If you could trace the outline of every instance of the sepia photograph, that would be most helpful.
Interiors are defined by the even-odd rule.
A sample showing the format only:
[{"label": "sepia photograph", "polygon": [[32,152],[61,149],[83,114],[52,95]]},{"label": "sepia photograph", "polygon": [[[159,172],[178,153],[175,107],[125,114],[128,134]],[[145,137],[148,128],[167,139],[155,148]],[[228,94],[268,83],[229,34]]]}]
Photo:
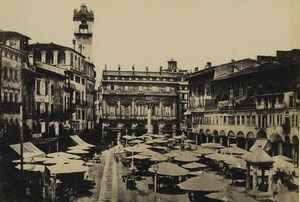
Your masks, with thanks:
[{"label": "sepia photograph", "polygon": [[300,0],[294,0],[150,0],[0,0],[0,202],[176,202],[299,202],[300,82]]}]

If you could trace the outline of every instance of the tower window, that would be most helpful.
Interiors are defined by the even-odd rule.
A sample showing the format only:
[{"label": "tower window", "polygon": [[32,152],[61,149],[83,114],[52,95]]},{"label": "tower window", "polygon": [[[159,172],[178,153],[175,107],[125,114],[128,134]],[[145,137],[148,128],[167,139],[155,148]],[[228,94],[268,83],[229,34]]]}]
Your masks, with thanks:
[{"label": "tower window", "polygon": [[88,26],[84,21],[83,23],[79,25],[79,33],[88,33]]}]

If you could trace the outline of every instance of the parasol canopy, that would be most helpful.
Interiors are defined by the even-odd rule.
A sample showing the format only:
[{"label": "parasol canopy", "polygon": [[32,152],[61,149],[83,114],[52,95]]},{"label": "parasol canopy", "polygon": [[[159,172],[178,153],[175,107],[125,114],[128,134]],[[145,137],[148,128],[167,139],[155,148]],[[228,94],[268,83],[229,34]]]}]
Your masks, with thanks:
[{"label": "parasol canopy", "polygon": [[154,139],[153,142],[155,143],[164,144],[162,143],[166,143],[169,141],[162,139]]},{"label": "parasol canopy", "polygon": [[222,177],[215,175],[217,174],[212,174],[205,172],[201,172],[203,173],[195,177],[190,178],[183,182],[177,185],[182,189],[184,190],[195,191],[201,191],[205,192],[218,191],[224,190],[226,188],[226,184],[222,183],[221,181]]},{"label": "parasol canopy", "polygon": [[86,145],[77,145],[75,146],[68,147],[69,150],[73,150],[74,149],[79,150],[77,149],[82,150],[89,150],[92,148]]},{"label": "parasol canopy", "polygon": [[188,154],[184,154],[182,155],[176,156],[174,159],[174,160],[182,162],[192,162],[197,161],[200,159],[196,157]]},{"label": "parasol canopy", "polygon": [[75,159],[81,159],[81,157],[77,155],[71,154],[69,154],[65,152],[57,152],[53,153],[50,153],[45,156],[52,158],[56,158],[58,157],[60,158]]},{"label": "parasol canopy", "polygon": [[173,139],[177,140],[181,140],[182,138],[182,136],[174,136]]},{"label": "parasol canopy", "polygon": [[198,156],[200,157],[204,155],[211,154],[215,153],[215,152],[207,148],[204,148],[200,147],[200,148],[192,152],[196,153],[193,155]]},{"label": "parasol canopy", "polygon": [[247,201],[248,202],[255,202],[257,201],[253,198],[244,194],[245,193],[235,192],[217,192],[215,193],[211,193],[207,195],[206,196],[211,199],[214,199],[223,201],[228,202],[228,201],[233,202]]},{"label": "parasol canopy", "polygon": [[141,160],[150,159],[151,157],[139,154],[135,154],[137,155],[130,156],[125,158],[128,159],[134,159]]},{"label": "parasol canopy", "polygon": [[176,157],[182,154],[178,152],[180,151],[172,150],[171,152],[164,154],[166,157],[170,157],[171,158]]},{"label": "parasol canopy", "polygon": [[145,142],[139,139],[133,139],[129,141],[131,142],[129,143],[138,144]]},{"label": "parasol canopy", "polygon": [[144,152],[142,151],[146,148],[135,146],[131,147],[125,147],[124,150],[128,152],[132,152],[137,153]]},{"label": "parasol canopy", "polygon": [[48,166],[46,167],[50,170],[51,174],[60,174],[77,173],[86,172],[88,169],[88,167],[83,165],[84,162],[81,160],[70,160],[68,163],[58,164],[52,166]]},{"label": "parasol canopy", "polygon": [[295,165],[292,163],[286,160],[289,160],[288,157],[284,158],[283,157],[273,156],[272,159],[274,160],[273,167],[275,171],[277,170],[281,170],[286,171],[288,172],[291,168],[295,168]]},{"label": "parasol canopy", "polygon": [[204,147],[212,149],[221,149],[226,147],[218,143],[204,143],[200,145],[203,147]]},{"label": "parasol canopy", "polygon": [[[157,164],[158,165],[158,169],[157,174],[161,175],[172,176],[183,176],[188,174],[189,173],[187,169],[182,168],[175,164],[166,162],[162,162]],[[149,168],[149,172],[150,172],[154,173],[153,166],[153,165]]]},{"label": "parasol canopy", "polygon": [[152,155],[150,161],[156,162],[160,162],[165,161],[169,158],[163,155],[158,153],[159,154]]},{"label": "parasol canopy", "polygon": [[191,162],[193,163],[190,163],[182,165],[183,168],[190,169],[191,169],[206,168],[207,166],[203,164],[195,162]]},{"label": "parasol canopy", "polygon": [[151,138],[150,140],[148,140],[144,143],[147,144],[154,144],[154,142]]},{"label": "parasol canopy", "polygon": [[235,146],[234,147],[230,147],[219,150],[223,153],[230,154],[242,155],[246,155],[250,153],[249,151],[248,153],[248,151]]},{"label": "parasol canopy", "polygon": [[[48,158],[42,157],[29,157],[31,158],[27,158],[23,159],[23,163],[31,163],[31,164],[44,162],[44,161],[48,160]],[[21,159],[18,159],[16,160],[11,161],[14,163],[21,163]]]},{"label": "parasol canopy", "polygon": [[74,149],[66,151],[67,153],[74,154],[80,154],[78,155],[88,154],[89,152],[85,150],[79,149]]},{"label": "parasol canopy", "polygon": [[[24,164],[23,166],[23,170],[35,172],[43,172],[45,171],[45,167],[44,165],[28,164]],[[21,165],[17,165],[17,166],[14,167],[18,169],[21,170]]]},{"label": "parasol canopy", "polygon": [[155,134],[150,135],[154,138],[165,138],[165,136],[163,135]]},{"label": "parasol canopy", "polygon": [[196,141],[188,139],[183,141],[186,143],[194,143]]}]

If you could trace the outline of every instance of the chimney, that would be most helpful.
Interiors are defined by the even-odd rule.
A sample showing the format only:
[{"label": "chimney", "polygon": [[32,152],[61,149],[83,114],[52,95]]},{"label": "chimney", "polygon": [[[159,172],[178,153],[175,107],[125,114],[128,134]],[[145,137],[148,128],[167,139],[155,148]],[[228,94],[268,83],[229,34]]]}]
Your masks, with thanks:
[{"label": "chimney", "polygon": [[198,67],[195,67],[194,70],[194,72],[197,72],[199,70]]}]

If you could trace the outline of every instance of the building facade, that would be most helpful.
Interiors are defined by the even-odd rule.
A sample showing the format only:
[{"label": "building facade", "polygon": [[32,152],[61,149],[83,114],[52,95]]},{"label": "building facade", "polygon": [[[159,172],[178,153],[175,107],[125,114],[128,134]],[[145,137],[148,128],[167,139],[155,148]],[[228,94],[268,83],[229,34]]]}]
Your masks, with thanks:
[{"label": "building facade", "polygon": [[[34,69],[29,68],[27,58],[27,51],[28,42],[30,38],[17,32],[5,31],[0,31],[0,97],[0,130],[1,142],[15,143],[20,141],[20,127],[26,126],[33,118],[34,106],[34,93],[32,89],[34,89],[34,79],[32,80],[35,76]],[[25,140],[30,138],[27,132],[23,135]]]},{"label": "building facade", "polygon": [[146,68],[146,71],[135,71],[134,65],[131,71],[121,71],[120,65],[118,70],[104,70],[102,76],[101,85],[97,92],[98,120],[101,125],[103,134],[109,134],[110,138],[114,139],[117,133],[128,134],[134,133],[137,135],[145,134],[147,131],[147,123],[148,111],[150,108],[152,122],[151,126],[153,133],[163,134],[164,133],[176,134],[180,128],[180,120],[188,106],[188,83],[183,80],[186,75],[186,71],[178,70],[176,61],[172,60],[168,62],[168,69],[160,68],[160,71],[154,72]]},{"label": "building facade", "polygon": [[258,56],[256,61],[249,59],[235,61],[222,65],[210,67],[193,73],[189,75],[190,99],[190,115],[186,117],[192,121],[189,126],[198,137],[201,142],[216,142],[226,146],[233,144],[245,149],[254,149],[258,144],[262,144],[265,149],[271,155],[284,155],[293,158],[296,163],[298,163],[299,146],[299,106],[300,62],[299,58],[300,50],[294,50],[290,51],[278,51],[275,57]]},{"label": "building facade", "polygon": [[93,12],[88,10],[86,6],[82,5],[80,10],[75,9],[73,18],[74,26],[74,33],[73,48],[71,48],[52,43],[45,44],[39,43],[29,45],[29,54],[33,56],[33,59],[41,64],[47,64],[64,70],[68,78],[64,87],[64,91],[62,90],[62,96],[64,109],[69,111],[70,115],[69,119],[65,122],[65,126],[76,132],[80,132],[86,130],[92,130],[94,127],[94,106],[95,80],[96,74],[94,65],[91,61],[92,49],[92,24],[94,20]]}]

